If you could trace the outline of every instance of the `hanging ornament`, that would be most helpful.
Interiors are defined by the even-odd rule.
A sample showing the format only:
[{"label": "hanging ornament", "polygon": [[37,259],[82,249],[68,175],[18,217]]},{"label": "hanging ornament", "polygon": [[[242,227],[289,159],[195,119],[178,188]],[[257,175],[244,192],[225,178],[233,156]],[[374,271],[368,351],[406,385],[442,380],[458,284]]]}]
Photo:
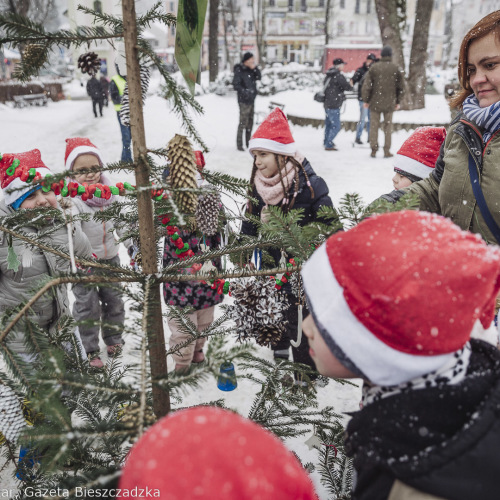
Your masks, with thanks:
[{"label": "hanging ornament", "polygon": [[[126,84],[125,87],[121,102],[120,117],[122,124],[126,126],[130,126],[130,108],[129,97],[128,84]],[[141,92],[142,94],[142,105],[144,106],[150,79],[150,71],[148,67],[142,65],[140,68]]]},{"label": "hanging ornament", "polygon": [[[173,189],[190,189],[194,190],[198,188],[197,177],[198,169],[197,169],[195,156],[189,140],[184,136],[177,134],[171,140],[168,145],[168,156],[170,164],[169,174],[167,181]],[[173,195],[175,201],[183,213],[195,213],[197,204],[198,196],[195,192],[183,191],[176,191]]]},{"label": "hanging ornament", "polygon": [[142,424],[149,427],[156,422],[156,418],[151,408],[147,405],[143,412],[141,412],[139,404],[135,402],[130,404],[123,404],[117,414],[117,418],[121,425],[128,429],[137,429],[142,420]]},{"label": "hanging ornament", "polygon": [[264,345],[276,343],[284,332],[285,322],[284,312],[287,306],[282,294],[278,294],[273,281],[263,278],[252,277],[239,279],[231,284],[231,291],[234,302],[227,309],[228,316],[234,320],[236,332],[238,339],[242,340],[253,337]]},{"label": "hanging ornament", "polygon": [[218,230],[220,210],[222,205],[220,195],[218,192],[212,192],[198,196],[198,203],[195,216],[197,229],[207,236],[212,236],[216,234]]},{"label": "hanging ornament", "polygon": [[[292,274],[288,271],[284,273],[279,275],[272,279],[275,279],[275,289],[280,290],[284,284],[286,284],[289,280],[291,275]],[[295,266],[296,266],[296,262],[292,257],[286,265],[287,268],[291,268]],[[280,263],[280,267],[285,264]]]},{"label": "hanging ornament", "polygon": [[25,47],[22,53],[23,58],[23,63],[31,68],[38,70],[47,62],[48,55],[46,46],[42,44],[34,43],[28,43]]},{"label": "hanging ornament", "polygon": [[83,74],[87,73],[90,77],[96,75],[99,70],[101,66],[101,62],[99,56],[94,52],[88,52],[79,56],[77,65]]},{"label": "hanging ornament", "polygon": [[5,439],[12,443],[16,443],[19,436],[26,425],[26,423],[19,399],[9,387],[4,385],[0,385],[0,446]]}]

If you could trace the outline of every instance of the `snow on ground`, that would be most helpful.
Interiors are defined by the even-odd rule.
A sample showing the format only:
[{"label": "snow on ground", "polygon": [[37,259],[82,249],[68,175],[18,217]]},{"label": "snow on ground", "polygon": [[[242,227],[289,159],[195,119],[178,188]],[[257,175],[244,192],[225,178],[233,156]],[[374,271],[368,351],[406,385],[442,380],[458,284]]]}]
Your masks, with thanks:
[{"label": "snow on ground", "polygon": [[[104,118],[94,118],[90,100],[82,100],[84,93],[78,82],[71,87],[74,99],[55,103],[49,102],[48,106],[19,109],[2,106],[3,124],[0,152],[18,152],[39,148],[46,164],[56,172],[63,170],[66,137],[87,136],[102,150],[106,161],[118,161],[121,154],[121,136],[116,114],[111,103],[104,111]],[[307,127],[292,126],[292,131],[299,150],[309,159],[316,172],[326,180],[335,205],[345,193],[359,193],[367,203],[392,189],[393,168],[391,159],[384,159],[381,150],[377,159],[370,158],[370,149],[368,145],[353,147],[354,133],[341,131],[335,141],[340,151],[325,151],[322,146],[323,130]],[[205,110],[205,115],[194,118],[196,126],[211,151],[206,156],[207,168],[246,178],[250,175],[252,160],[248,153],[237,151],[235,138],[238,121],[238,108],[234,93],[223,96],[208,94],[197,98]],[[175,133],[183,133],[178,120],[165,100],[153,94],[145,101],[145,120],[147,144],[151,148],[165,147]],[[182,405],[191,405],[224,397],[227,405],[246,416],[257,388],[246,380],[240,380],[237,390],[224,394],[217,389],[215,381],[210,380],[202,391],[189,391]],[[285,104],[285,112],[302,116],[320,118],[324,116],[322,105],[313,100],[313,89],[306,91],[290,91],[264,98],[258,96],[255,110],[267,114],[270,100]],[[340,414],[357,410],[361,392],[358,387],[344,386],[331,382],[325,387],[317,390],[320,407],[331,405]],[[426,108],[422,110],[398,112],[394,113],[394,121],[421,123],[449,123],[450,116],[443,95],[426,96]],[[305,462],[316,462],[316,452],[309,450],[305,443],[308,436],[286,442]],[[342,116],[343,120],[357,120],[359,112],[358,100],[347,100]],[[411,132],[400,131],[393,134],[392,152],[395,153]],[[0,479],[2,487],[14,487],[16,482],[5,471]],[[320,485],[318,473],[312,473],[321,499],[328,498],[327,491]],[[268,359],[272,358],[270,350],[259,347],[259,355]],[[123,248],[120,255],[124,263],[129,261]],[[129,361],[126,348],[124,354],[125,362]],[[167,341],[169,333],[165,324]],[[123,176],[114,180],[126,180]]]}]

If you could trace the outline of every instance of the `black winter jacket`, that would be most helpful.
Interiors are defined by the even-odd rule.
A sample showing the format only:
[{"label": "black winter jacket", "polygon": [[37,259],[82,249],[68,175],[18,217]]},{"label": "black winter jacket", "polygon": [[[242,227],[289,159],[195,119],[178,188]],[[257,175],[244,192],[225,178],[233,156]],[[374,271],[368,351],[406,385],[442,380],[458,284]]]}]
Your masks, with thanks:
[{"label": "black winter jacket", "polygon": [[444,385],[426,389],[412,390],[371,403],[355,414],[347,426],[346,443],[346,453],[354,459],[354,466],[357,472],[357,482],[351,500],[386,500],[396,479],[422,492],[451,500],[497,500],[499,496],[498,478],[500,473],[498,454],[500,447],[500,352],[492,345],[477,339],[471,339],[472,354],[465,379],[457,385]]},{"label": "black winter jacket", "polygon": [[[330,197],[328,188],[324,180],[320,177],[316,175],[308,160],[305,158],[302,164],[309,178],[312,187],[314,191],[314,198],[311,197],[311,193],[306,183],[306,179],[301,169],[299,172],[299,190],[292,209],[303,209],[303,217],[299,224],[304,226],[314,221],[321,206],[333,207],[333,203]],[[241,233],[247,235],[256,236],[258,231],[257,227],[252,222],[245,220],[242,225]],[[255,187],[252,196],[258,200],[258,205],[253,207],[252,215],[259,216],[265,204]],[[269,252],[275,260],[275,265],[278,266],[281,256],[280,248],[268,248]],[[293,182],[289,191],[293,194],[295,187],[295,183]]]},{"label": "black winter jacket", "polygon": [[238,103],[245,104],[251,104],[254,102],[257,95],[257,89],[256,82],[261,79],[261,71],[257,68],[251,69],[242,63],[234,65],[233,87],[237,91]]},{"label": "black winter jacket", "polygon": [[94,77],[92,77],[87,83],[86,89],[88,94],[91,98],[93,100],[100,100],[104,99],[104,96],[102,87],[99,81]]},{"label": "black winter jacket", "polygon": [[353,90],[353,87],[352,87],[338,68],[332,67],[327,71],[324,82],[325,94],[324,109],[335,109],[340,108],[345,100],[345,96],[344,91],[349,90]]},{"label": "black winter jacket", "polygon": [[368,67],[365,61],[363,65],[356,70],[352,77],[352,80],[353,84],[358,84],[358,99],[359,101],[363,101],[362,97],[362,93],[361,91],[364,77],[368,71],[369,69],[369,65]]}]

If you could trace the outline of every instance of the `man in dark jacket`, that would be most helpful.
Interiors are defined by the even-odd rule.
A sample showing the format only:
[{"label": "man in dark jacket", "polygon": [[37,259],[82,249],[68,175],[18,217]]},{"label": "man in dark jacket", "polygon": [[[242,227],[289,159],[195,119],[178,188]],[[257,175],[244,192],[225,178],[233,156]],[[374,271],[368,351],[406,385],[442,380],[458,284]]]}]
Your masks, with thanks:
[{"label": "man in dark jacket", "polygon": [[360,119],[357,126],[355,142],[357,144],[364,144],[361,140],[361,136],[366,123],[366,128],[368,135],[370,128],[370,107],[364,107],[361,90],[364,78],[371,65],[378,60],[374,53],[369,53],[363,65],[357,69],[351,79],[351,85],[358,84],[358,98],[360,110]]},{"label": "man in dark jacket", "polygon": [[399,109],[404,89],[403,75],[396,64],[392,63],[392,48],[389,46],[384,46],[381,52],[381,60],[371,66],[365,77],[362,88],[362,96],[365,107],[370,109],[371,116],[370,135],[371,157],[375,157],[378,149],[378,133],[380,126],[381,113],[384,115],[383,129],[385,134],[384,157],[389,158],[393,156],[390,151],[391,144],[392,124],[392,120],[393,112]]},{"label": "man in dark jacket", "polygon": [[87,94],[91,97],[92,101],[93,111],[96,118],[98,117],[97,110],[97,104],[99,107],[99,112],[101,117],[103,116],[102,112],[104,100],[103,90],[101,84],[97,79],[95,75],[92,75],[91,79],[87,82],[86,91],[87,89]]},{"label": "man in dark jacket", "polygon": [[352,87],[341,72],[345,63],[340,57],[333,61],[333,66],[327,71],[324,82],[325,96],[324,106],[326,115],[325,122],[324,149],[328,151],[338,151],[333,141],[341,128],[340,115],[340,109],[345,99],[344,90],[352,90]]},{"label": "man in dark jacket", "polygon": [[246,52],[243,56],[241,63],[235,65],[234,70],[233,84],[234,88],[237,92],[240,115],[237,133],[237,149],[244,152],[243,143],[243,131],[245,131],[245,138],[247,148],[251,137],[253,125],[254,113],[254,104],[257,93],[256,81],[261,79],[261,73],[256,65],[254,57],[252,53]]}]

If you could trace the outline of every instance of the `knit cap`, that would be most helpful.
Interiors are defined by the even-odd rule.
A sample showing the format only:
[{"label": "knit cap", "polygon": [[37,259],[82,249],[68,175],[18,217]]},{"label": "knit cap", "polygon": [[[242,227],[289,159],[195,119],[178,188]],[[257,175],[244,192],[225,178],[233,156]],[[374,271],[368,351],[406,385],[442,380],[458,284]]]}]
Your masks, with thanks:
[{"label": "knit cap", "polygon": [[[253,422],[225,409],[206,406],[180,410],[161,419],[148,430],[132,448],[125,464],[119,485],[122,491],[131,491],[135,488],[146,488],[159,491],[159,498],[168,499],[267,500],[288,500],[292,499],[317,500],[311,480],[298,461],[277,437]],[[123,494],[117,498],[127,498]]]},{"label": "knit cap", "polygon": [[443,127],[420,127],[413,132],[403,144],[397,153],[394,159],[394,171],[408,178],[414,183],[428,177],[435,167],[435,164],[439,156],[441,146],[446,138],[446,129]]},{"label": "knit cap", "polygon": [[66,139],[65,164],[65,170],[71,170],[75,162],[78,157],[84,154],[92,154],[97,157],[101,165],[105,164],[100,151],[88,138],[77,137]]},{"label": "knit cap", "polygon": [[480,320],[485,329],[492,323],[495,310],[495,300],[500,288],[500,251],[488,245],[477,235],[463,231],[449,220],[437,215],[415,211],[404,211],[370,217],[349,231],[331,236],[312,256],[305,264],[302,273],[309,308],[319,331],[334,356],[349,370],[377,385],[386,386],[396,385],[437,370],[447,363],[468,341],[476,320]]},{"label": "knit cap", "polygon": [[10,205],[17,210],[24,200],[34,191],[41,188],[40,184],[32,184],[43,178],[48,174],[52,175],[52,173],[42,161],[40,151],[36,149],[29,151],[20,153],[6,153],[0,156],[0,183],[6,205]]},{"label": "knit cap", "polygon": [[293,156],[296,152],[296,145],[292,136],[287,118],[280,108],[275,108],[266,118],[257,129],[249,142],[248,149],[251,156],[253,156],[253,150],[264,150],[283,155]]}]

